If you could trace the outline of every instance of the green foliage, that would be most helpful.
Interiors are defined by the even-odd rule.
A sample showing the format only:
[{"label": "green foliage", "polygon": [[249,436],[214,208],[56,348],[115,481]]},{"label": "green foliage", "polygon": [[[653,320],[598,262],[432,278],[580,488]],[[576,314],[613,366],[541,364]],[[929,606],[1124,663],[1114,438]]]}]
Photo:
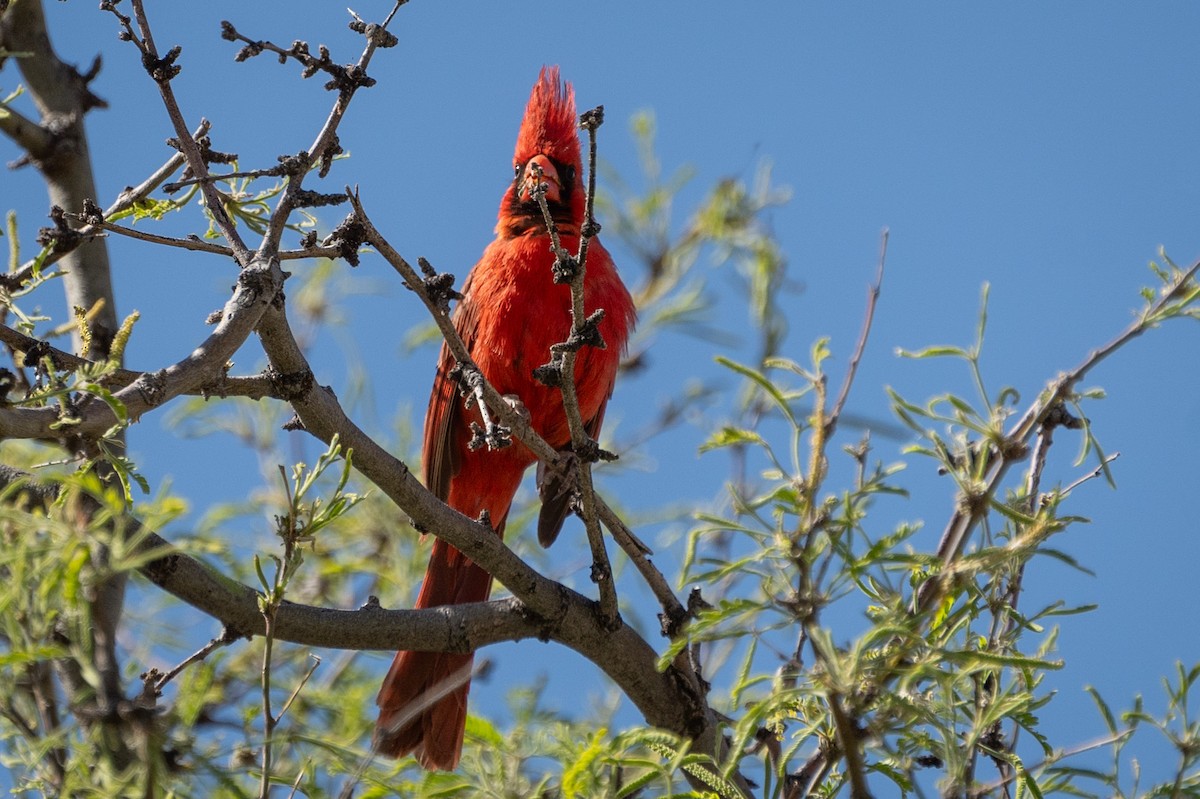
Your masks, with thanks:
[{"label": "green foliage", "polygon": [[[973,346],[938,346],[905,355],[915,358],[952,358],[964,363],[978,392],[974,399],[944,393],[921,405],[891,392],[895,412],[923,441],[907,450],[910,456],[930,458],[956,482],[961,505],[979,518],[982,534],[972,549],[952,561],[921,554],[906,546],[917,527],[904,523],[880,532],[873,506],[881,496],[906,494],[897,480],[904,465],[871,463],[868,438],[844,450],[853,482],[839,490],[827,490],[830,405],[826,395],[826,344],[818,342],[808,368],[781,358],[768,359],[761,370],[720,357],[721,363],[742,377],[763,411],[750,426],[723,425],[704,444],[701,451],[730,450],[761,466],[757,479],[729,485],[729,514],[702,514],[689,539],[683,581],[702,587],[709,604],[659,661],[663,668],[684,650],[703,647],[717,663],[740,660],[723,709],[731,717],[729,760],[722,768],[754,773],[747,759],[761,759],[766,796],[780,796],[789,775],[806,774],[811,791],[832,796],[854,778],[834,765],[839,757],[874,785],[889,781],[904,796],[931,782],[921,772],[936,768],[942,793],[956,796],[967,790],[998,791],[1007,783],[1037,796],[1065,789],[1087,795],[1083,782],[1099,780],[1105,793],[1120,793],[1121,751],[1138,723],[1153,718],[1136,708],[1120,727],[1100,697],[1114,760],[1108,773],[1062,765],[1074,752],[1053,744],[1041,734],[1039,717],[1053,697],[1041,687],[1045,674],[1064,665],[1052,657],[1057,630],[1046,623],[1087,610],[1056,603],[1032,611],[1018,606],[1025,565],[1043,555],[1079,567],[1048,542],[1084,519],[1062,513],[1075,485],[1040,492],[1044,457],[1035,456],[1027,472],[994,492],[988,487],[997,453],[1010,446],[1005,425],[1020,398],[1011,387],[989,392],[982,364],[987,288]],[[1200,667],[1181,668],[1166,717],[1152,722],[1182,755],[1175,782],[1154,787],[1150,795],[1179,795],[1193,788],[1198,777],[1195,726],[1187,721],[1188,691]],[[1144,325],[1195,315],[1195,285],[1148,293]],[[1090,426],[1081,421],[1084,455],[1099,462],[1094,476],[1107,473],[1107,462]],[[826,620],[847,617],[847,608],[865,620],[844,644]],[[918,611],[923,590],[944,579],[950,588],[928,612]],[[1081,405],[1104,395],[1089,388],[1068,398],[1080,420],[1086,416]],[[1178,285],[1182,270],[1154,268],[1165,286]],[[755,730],[780,737],[775,746],[751,746]],[[1172,301],[1165,310],[1149,308],[1164,297]],[[1014,749],[1019,732],[1027,743]]]}]

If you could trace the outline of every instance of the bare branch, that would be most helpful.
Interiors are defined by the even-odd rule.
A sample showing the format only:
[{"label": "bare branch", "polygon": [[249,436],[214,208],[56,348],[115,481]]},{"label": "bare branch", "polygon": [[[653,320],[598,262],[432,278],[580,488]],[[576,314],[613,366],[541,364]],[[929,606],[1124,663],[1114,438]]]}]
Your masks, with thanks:
[{"label": "bare branch", "polygon": [[889,232],[885,227],[881,234],[880,251],[875,279],[868,291],[868,300],[862,328],[853,354],[837,398],[831,411],[826,418],[824,436],[827,441],[832,437],[847,400],[870,333],[875,309],[880,295],[885,266]]},{"label": "bare branch", "polygon": [[[184,157],[181,152],[176,152],[160,167],[146,179],[136,187],[128,187],[121,192],[113,203],[102,214],[106,218],[122,213],[147,197],[184,164]],[[9,285],[19,286],[32,275],[34,260],[29,260],[17,272],[4,276]],[[62,259],[70,251],[55,249],[43,261],[40,267],[44,268]],[[81,237],[90,238],[97,231],[92,225],[86,225],[78,230]],[[194,136],[198,138],[208,132],[209,124],[206,119],[200,124]],[[225,250],[228,255],[232,251]]]},{"label": "bare branch", "polygon": [[[193,396],[243,397],[256,400],[269,397],[282,400],[283,395],[276,387],[271,375],[230,376],[223,373],[219,378],[181,393]],[[30,337],[6,325],[0,325],[0,341],[14,351],[24,355],[49,356],[57,368],[77,371],[88,367],[99,366],[98,362],[80,357],[51,346],[44,341]],[[141,380],[148,379],[151,373],[118,368],[109,373],[101,384],[111,388],[123,388]]]},{"label": "bare branch", "polygon": [[[140,38],[124,16],[111,3],[106,6],[122,23],[128,38],[142,53],[143,64],[155,81],[182,153],[193,175],[202,178],[209,174],[208,167],[195,137],[191,135],[171,85],[171,80],[180,68],[173,64],[179,52],[173,51],[164,58],[159,56],[145,12],[142,0],[131,0]],[[252,259],[251,253],[224,208],[220,193],[211,182],[201,182],[201,191],[206,207],[216,226],[230,246],[238,263],[248,268]]]},{"label": "bare branch", "polygon": [[334,155],[341,152],[337,131],[349,105],[359,88],[373,86],[374,80],[367,77],[367,68],[376,49],[381,46],[389,47],[395,44],[395,37],[386,30],[397,10],[407,0],[398,0],[383,25],[365,25],[356,19],[350,27],[365,35],[366,44],[356,64],[344,68],[344,78],[337,86],[339,93],[324,124],[305,155],[306,167],[290,178],[288,186],[272,214],[259,252],[277,250],[288,218],[297,205],[298,196],[308,169],[318,161],[323,161],[322,173],[326,172]]},{"label": "bare branch", "polygon": [[[283,283],[283,275],[277,259],[266,263],[255,261],[242,271],[215,330],[183,359],[158,372],[142,374],[141,378],[114,394],[134,420],[176,396],[210,385],[218,386],[227,362],[245,341],[278,295]],[[57,408],[24,408],[2,407],[0,411],[0,437],[34,439],[56,439],[61,434],[52,427],[60,420]],[[71,433],[86,436],[100,436],[118,421],[108,404],[95,397],[84,397],[78,403],[78,419],[71,427]]]}]

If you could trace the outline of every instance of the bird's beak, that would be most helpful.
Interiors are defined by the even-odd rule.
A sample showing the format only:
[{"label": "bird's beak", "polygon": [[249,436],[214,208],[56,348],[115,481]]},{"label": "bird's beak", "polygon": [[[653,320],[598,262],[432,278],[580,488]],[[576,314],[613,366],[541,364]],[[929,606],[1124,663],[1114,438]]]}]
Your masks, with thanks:
[{"label": "bird's beak", "polygon": [[552,161],[544,155],[540,154],[535,156],[526,163],[523,172],[523,176],[519,189],[519,198],[522,202],[535,200],[534,189],[541,183],[545,183],[547,187],[545,195],[547,202],[561,202],[561,185],[558,173]]}]

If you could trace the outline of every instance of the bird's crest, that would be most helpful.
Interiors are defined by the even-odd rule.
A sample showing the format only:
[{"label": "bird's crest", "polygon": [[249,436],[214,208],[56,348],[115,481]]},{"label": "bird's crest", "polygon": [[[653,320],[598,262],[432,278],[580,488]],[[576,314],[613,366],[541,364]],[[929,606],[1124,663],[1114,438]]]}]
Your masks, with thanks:
[{"label": "bird's crest", "polygon": [[538,82],[534,85],[519,132],[514,158],[515,162],[523,164],[537,154],[543,154],[560,163],[578,167],[580,163],[580,151],[573,89],[570,84],[561,80],[558,66],[542,67]]}]

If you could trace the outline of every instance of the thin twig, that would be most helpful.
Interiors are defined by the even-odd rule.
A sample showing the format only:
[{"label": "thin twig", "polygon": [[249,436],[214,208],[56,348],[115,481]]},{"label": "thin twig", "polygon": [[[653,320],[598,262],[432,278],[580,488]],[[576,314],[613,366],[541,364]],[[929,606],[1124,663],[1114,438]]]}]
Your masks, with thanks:
[{"label": "thin twig", "polygon": [[597,512],[600,519],[642,577],[662,607],[669,621],[677,628],[689,615],[672,590],[668,581],[649,559],[653,551],[638,539],[618,515],[597,495]]},{"label": "thin twig", "polygon": [[1091,472],[1079,478],[1064,488],[1057,491],[1060,496],[1067,496],[1080,486],[1085,483],[1098,478],[1103,475],[1108,465],[1120,457],[1120,452],[1114,452],[1103,459],[1102,463]]},{"label": "thin twig", "polygon": [[[182,153],[176,152],[151,175],[135,187],[128,187],[119,194],[116,199],[102,214],[106,218],[121,213],[147,197],[184,164],[185,159]],[[29,259],[20,269],[5,278],[10,282],[18,286],[32,275],[36,259]],[[43,269],[61,259],[71,250],[56,250],[49,253],[39,265]],[[198,138],[208,132],[211,123],[203,119],[193,135]],[[81,236],[86,237],[96,232],[96,228],[90,225],[86,225],[78,230]]]},{"label": "thin twig", "polygon": [[1092,351],[1076,366],[1053,380],[1024,414],[1005,434],[999,451],[995,452],[977,501],[961,504],[948,521],[937,550],[937,557],[942,563],[942,574],[926,581],[918,593],[915,608],[916,613],[926,612],[940,601],[946,589],[946,578],[954,561],[960,556],[968,536],[982,516],[987,506],[986,500],[996,495],[1009,468],[1028,455],[1027,440],[1058,404],[1068,398],[1074,386],[1097,366],[1119,349],[1157,324],[1164,309],[1183,294],[1200,270],[1200,259],[1180,274],[1143,313],[1106,344]]},{"label": "thin twig", "polygon": [[[184,155],[193,175],[202,178],[211,174],[196,139],[191,135],[171,85],[170,75],[160,76],[152,75],[159,90],[164,106],[173,128],[181,151]],[[212,182],[204,182],[199,185],[205,205],[218,229],[229,244],[238,263],[245,268],[251,263],[252,253],[243,241],[233,221],[224,209],[221,193]],[[162,64],[173,59],[161,59],[155,45],[142,0],[131,0],[140,35],[140,39],[129,30],[131,40],[142,51],[144,63],[155,63]]]},{"label": "thin twig", "polygon": [[[591,469],[591,453],[598,445],[588,435],[579,404],[576,388],[576,360],[578,348],[564,344],[556,350],[560,358],[561,378],[558,383],[563,400],[563,407],[571,435],[572,449],[578,457],[574,462],[580,509],[592,554],[591,580],[598,585],[600,614],[613,626],[619,621],[619,607],[612,570],[600,526]],[[595,180],[596,130],[603,121],[602,107],[583,115],[589,139],[589,163],[588,190],[585,196],[585,215],[570,281],[572,324],[568,339],[582,338],[588,323],[584,302],[584,290],[588,241],[598,228],[593,215]],[[534,193],[551,237],[551,249],[556,258],[555,270],[559,269],[562,262],[571,257],[561,246],[546,196],[546,184],[539,181]]]},{"label": "thin twig", "polygon": [[300,693],[322,662],[321,658],[315,654],[309,653],[309,656],[313,661],[305,673],[284,703],[278,715],[277,720],[282,719],[298,697]]},{"label": "thin twig", "polygon": [[152,670],[142,676],[149,682],[148,688],[156,695],[160,694],[164,687],[190,665],[204,660],[213,652],[238,640],[241,636],[227,626],[222,629],[222,634],[212,640],[195,652],[190,655],[168,672],[162,673]]},{"label": "thin twig", "polygon": [[[94,221],[80,230],[81,234],[98,230],[110,232],[126,237],[154,244],[192,251],[234,257],[233,250],[228,246],[204,240],[194,234],[181,238],[160,235],[105,221]],[[329,246],[315,246],[292,250],[284,250],[279,252],[278,256],[281,261],[320,258],[335,259],[341,255],[340,248]],[[83,218],[78,215],[68,214],[72,218]]]},{"label": "thin twig", "polygon": [[889,230],[885,228],[882,232],[876,276],[868,291],[868,302],[861,331],[836,401],[832,410],[825,420],[826,429],[825,440],[831,438],[847,401],[859,364],[863,355],[872,325],[874,312],[881,292],[882,281],[884,276]]}]

